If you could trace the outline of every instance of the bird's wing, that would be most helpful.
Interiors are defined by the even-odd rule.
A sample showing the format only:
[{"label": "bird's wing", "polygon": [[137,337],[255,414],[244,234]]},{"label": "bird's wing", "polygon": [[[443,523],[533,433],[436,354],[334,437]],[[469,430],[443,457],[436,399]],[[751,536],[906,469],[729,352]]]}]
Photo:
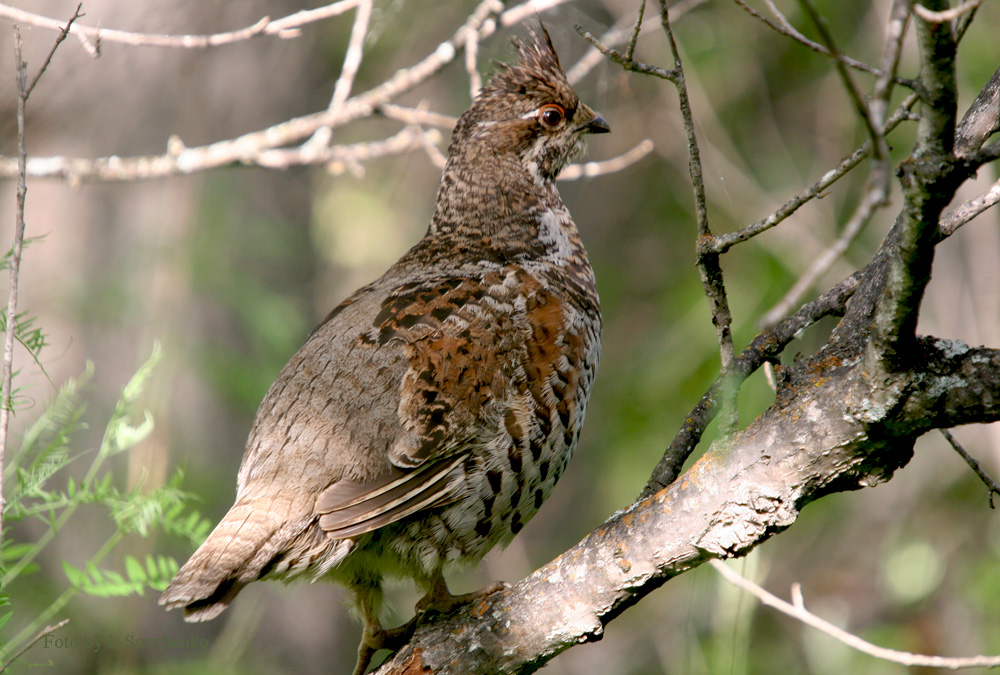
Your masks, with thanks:
[{"label": "bird's wing", "polygon": [[503,281],[499,278],[443,278],[398,286],[384,300],[371,329],[363,334],[360,341],[372,349],[404,349],[408,366],[400,384],[398,411],[401,434],[389,445],[387,471],[366,480],[339,479],[319,494],[316,507],[322,529],[337,536],[353,536],[384,526],[421,510],[447,504],[462,496],[466,461],[476,444],[494,441],[503,428],[503,414],[513,386],[520,379],[517,352],[523,351],[526,339],[523,311],[488,298],[490,283]]},{"label": "bird's wing", "polygon": [[338,538],[355,536],[371,531],[425,509],[443,505],[453,500],[459,492],[464,472],[462,465],[466,457],[461,454],[436,462],[409,471],[403,471],[394,467],[374,480],[362,482],[347,480],[337,481],[317,498],[316,509],[320,516],[320,527],[329,534]]}]

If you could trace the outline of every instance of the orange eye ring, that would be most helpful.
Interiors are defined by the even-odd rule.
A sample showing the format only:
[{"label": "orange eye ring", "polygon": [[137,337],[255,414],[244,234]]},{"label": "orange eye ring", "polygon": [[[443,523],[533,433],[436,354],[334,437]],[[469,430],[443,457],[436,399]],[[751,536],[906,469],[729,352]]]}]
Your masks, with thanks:
[{"label": "orange eye ring", "polygon": [[537,115],[538,120],[545,128],[553,129],[559,126],[565,120],[565,109],[560,105],[553,103],[549,103],[541,106],[538,110]]}]

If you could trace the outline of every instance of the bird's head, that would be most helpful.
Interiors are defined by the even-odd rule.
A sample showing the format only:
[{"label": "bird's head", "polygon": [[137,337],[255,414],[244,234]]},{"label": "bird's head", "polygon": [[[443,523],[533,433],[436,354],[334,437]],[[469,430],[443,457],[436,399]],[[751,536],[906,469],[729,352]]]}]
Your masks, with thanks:
[{"label": "bird's head", "polygon": [[533,176],[552,181],[569,161],[583,150],[581,138],[585,133],[608,133],[610,128],[603,118],[579,100],[563,73],[549,35],[542,25],[540,34],[529,28],[531,42],[526,44],[514,39],[521,61],[515,65],[502,64],[459,121],[453,134],[450,155],[479,156],[486,153],[506,159],[513,159],[524,165]]}]

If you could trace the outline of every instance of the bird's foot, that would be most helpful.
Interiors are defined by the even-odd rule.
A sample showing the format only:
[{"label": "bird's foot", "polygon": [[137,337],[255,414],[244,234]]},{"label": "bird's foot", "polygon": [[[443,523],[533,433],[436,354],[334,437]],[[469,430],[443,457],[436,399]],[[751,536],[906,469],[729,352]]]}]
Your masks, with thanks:
[{"label": "bird's foot", "polygon": [[415,609],[418,615],[429,612],[436,612],[447,614],[457,607],[464,605],[489,596],[499,591],[507,589],[510,585],[502,581],[496,581],[479,590],[465,594],[453,595],[449,592],[442,577],[439,582],[435,582],[425,597],[418,602]]},{"label": "bird's foot", "polygon": [[380,650],[385,649],[394,652],[404,645],[412,636],[417,622],[417,617],[415,617],[403,625],[395,628],[387,629],[369,624],[365,626],[363,637],[358,649],[358,659],[353,675],[363,675],[367,670],[374,655]]}]

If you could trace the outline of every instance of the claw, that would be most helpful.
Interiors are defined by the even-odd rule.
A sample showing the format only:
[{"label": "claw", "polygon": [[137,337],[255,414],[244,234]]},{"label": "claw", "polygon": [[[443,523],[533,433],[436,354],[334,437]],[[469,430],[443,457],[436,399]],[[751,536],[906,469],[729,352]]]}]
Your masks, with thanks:
[{"label": "claw", "polygon": [[358,659],[353,675],[363,675],[367,670],[374,655],[380,650],[385,649],[395,652],[411,638],[416,627],[417,617],[415,617],[404,625],[389,629],[382,628],[378,623],[366,623],[362,639],[358,649]]}]

